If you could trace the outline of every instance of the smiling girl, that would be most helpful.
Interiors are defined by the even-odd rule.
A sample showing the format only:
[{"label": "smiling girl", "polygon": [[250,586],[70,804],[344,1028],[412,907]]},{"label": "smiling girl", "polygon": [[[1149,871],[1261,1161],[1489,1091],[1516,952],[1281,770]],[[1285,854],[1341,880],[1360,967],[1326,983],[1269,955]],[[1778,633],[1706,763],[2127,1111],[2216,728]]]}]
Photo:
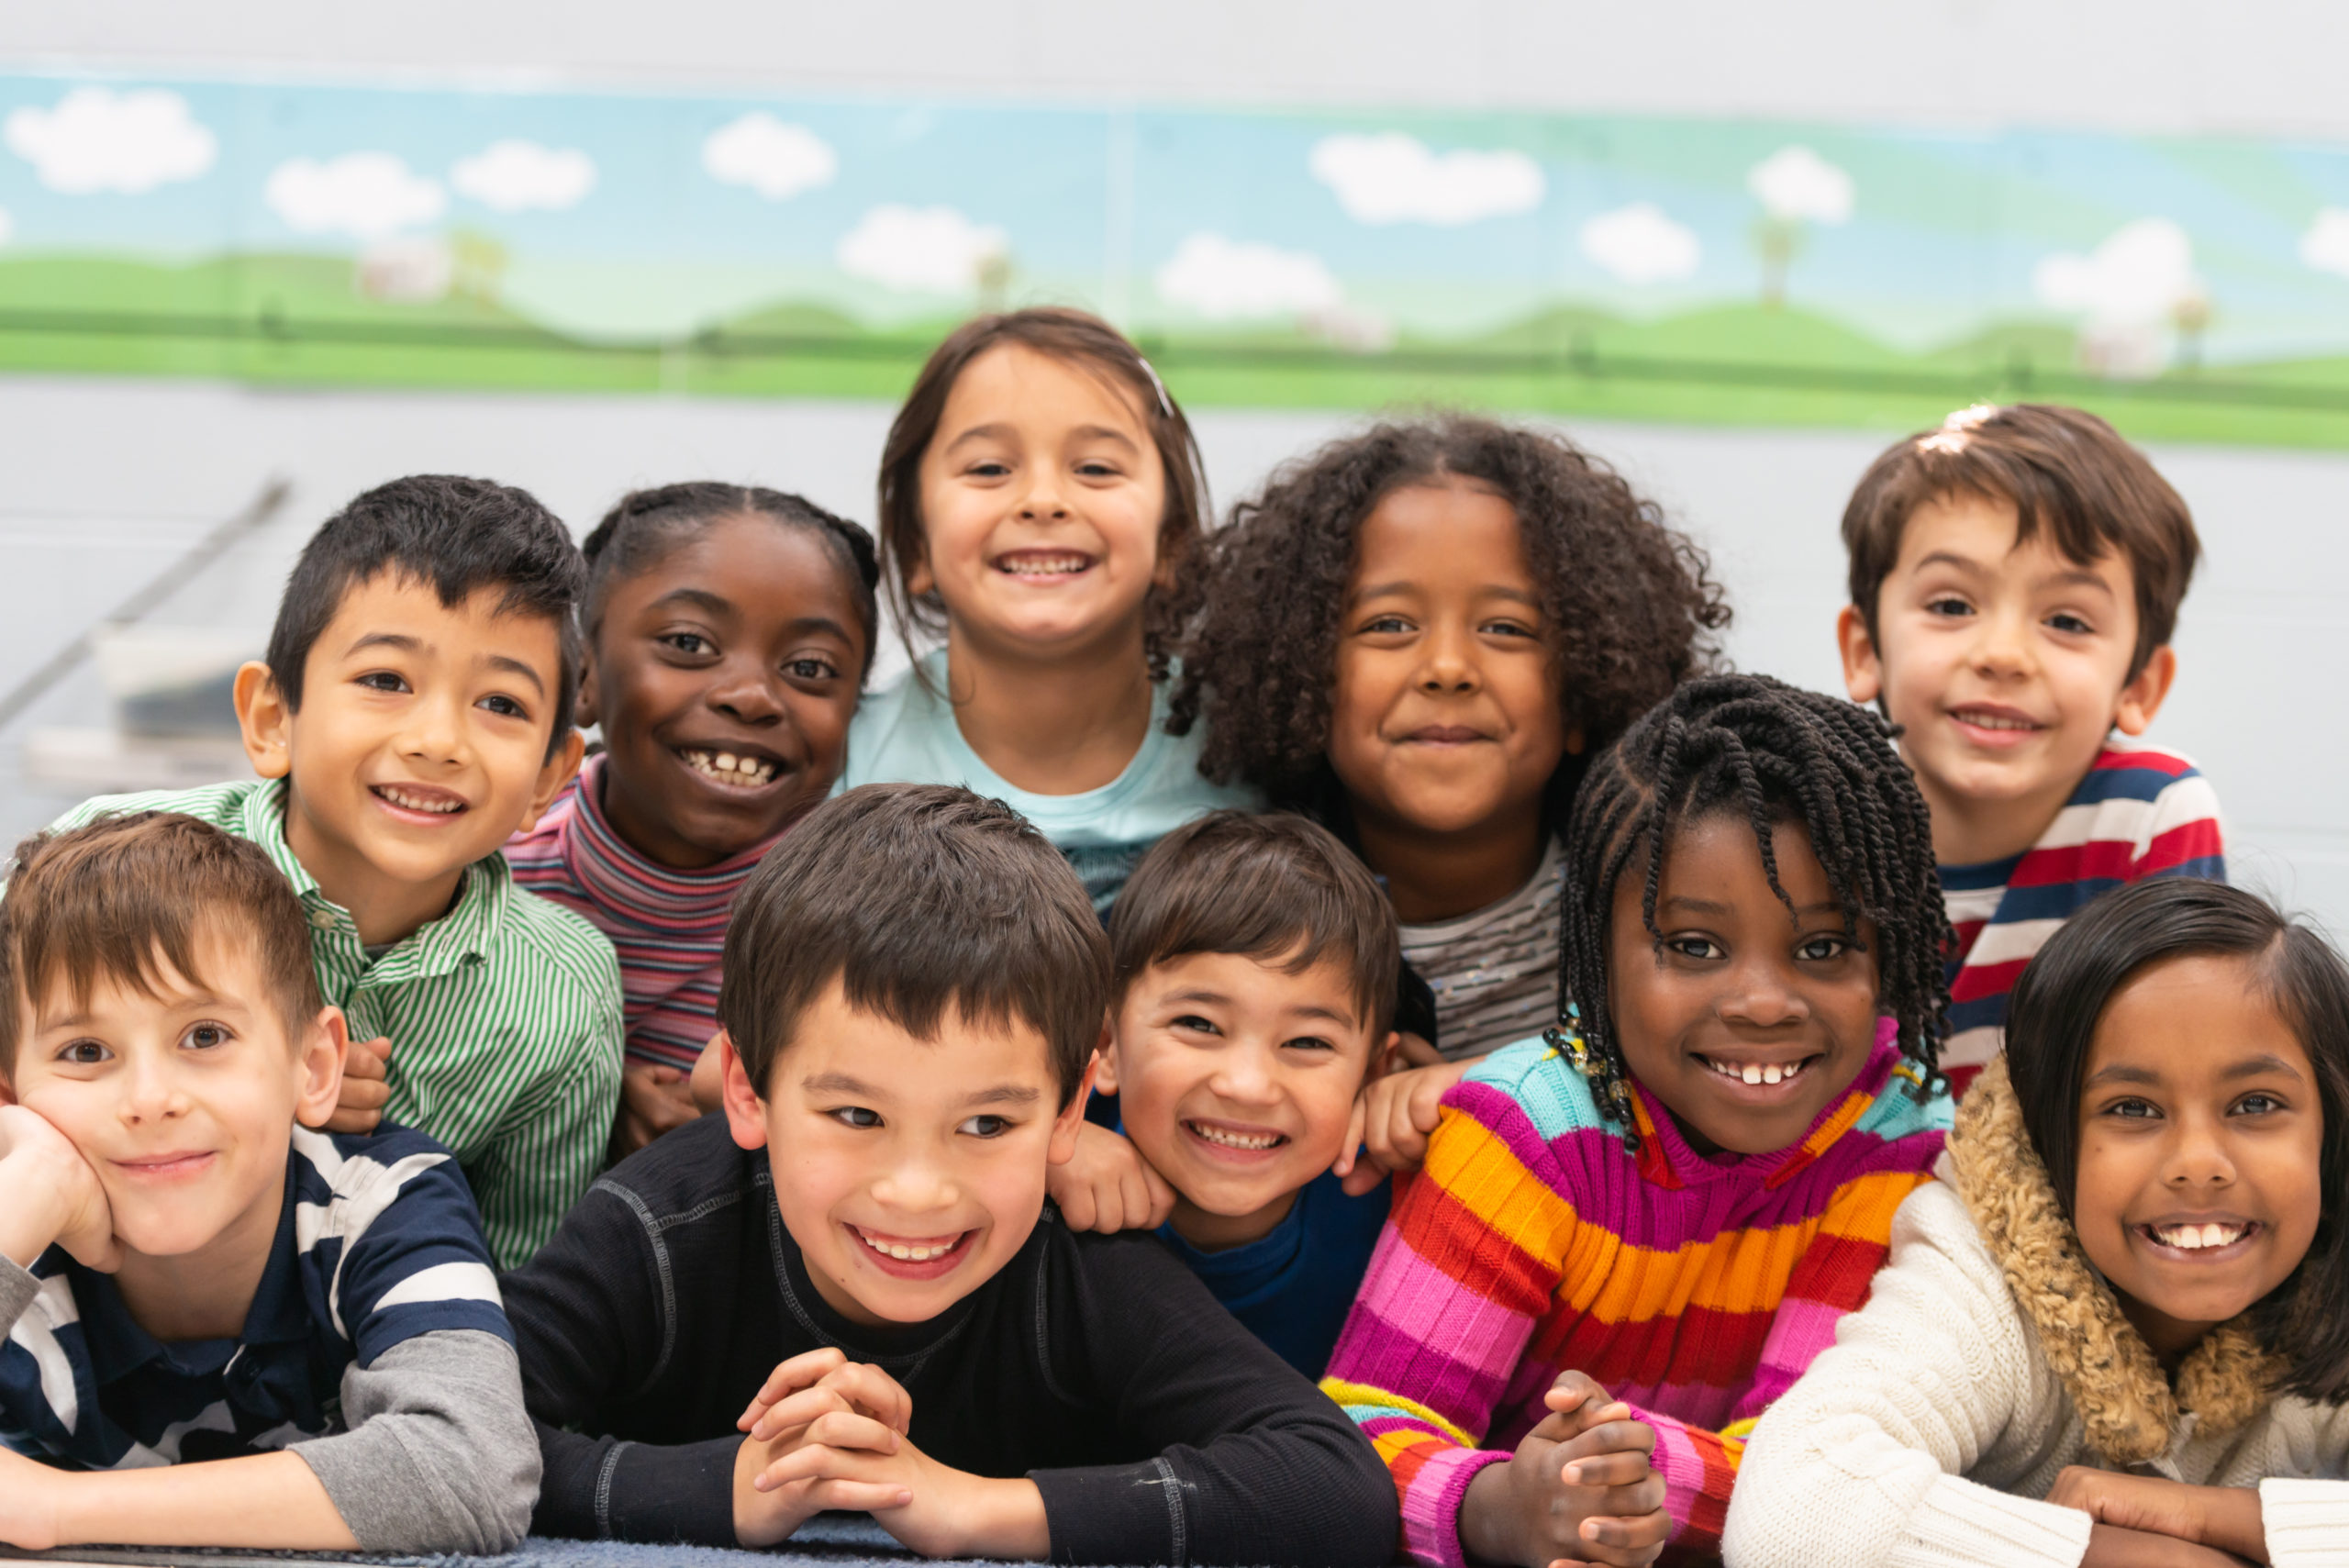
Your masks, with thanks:
[{"label": "smiling girl", "polygon": [[2323,939],[2246,892],[2203,881],[2160,880],[2110,893],[2049,939],[2011,994],[2005,1060],[1985,1069],[1967,1095],[1950,1145],[1954,1185],[1920,1190],[1903,1206],[1874,1296],[1753,1435],[1724,1541],[1732,1568],[1993,1560],[2010,1568],[2082,1564],[2333,1563],[2349,1529],[2349,1239],[2336,1210],[2349,1176],[2349,969]]},{"label": "smiling girl", "polygon": [[1105,322],[1073,309],[1030,309],[973,320],[942,341],[923,369],[889,433],[878,484],[883,566],[904,628],[943,638],[896,686],[874,695],[855,718],[841,789],[884,780],[961,784],[1013,806],[1073,861],[1097,908],[1107,908],[1141,852],[1170,828],[1211,808],[1255,805],[1252,791],[1215,786],[1199,774],[1197,743],[1171,737],[1163,726],[1174,639],[1193,599],[1186,573],[1202,531],[1206,482],[1189,426],[1140,351]]},{"label": "smiling girl", "polygon": [[624,984],[627,1057],[616,1148],[623,1154],[697,1116],[687,1078],[714,1032],[724,930],[737,893],[776,838],[830,792],[874,642],[877,564],[868,534],[797,496],[761,488],[703,482],[667,485],[625,495],[587,539],[584,670],[576,709],[580,725],[600,725],[605,747],[534,828],[515,837],[505,852],[518,884],[585,916],[618,949]]},{"label": "smiling girl", "polygon": [[1635,724],[1583,782],[1564,843],[1560,1020],[1548,1035],[1486,1056],[1445,1097],[1424,1171],[1399,1196],[1322,1384],[1375,1440],[1400,1490],[1406,1547],[1419,1562],[1458,1568],[1469,1560],[1542,1568],[1562,1559],[1643,1565],[1667,1547],[1701,1560],[1716,1544],[1745,1428],[1833,1337],[1836,1320],[1864,1302],[1898,1203],[1929,1178],[1950,1118],[1934,1064],[1943,1027],[1942,923],[1926,810],[1881,721],[1854,706],[1748,675],[1692,681]]}]

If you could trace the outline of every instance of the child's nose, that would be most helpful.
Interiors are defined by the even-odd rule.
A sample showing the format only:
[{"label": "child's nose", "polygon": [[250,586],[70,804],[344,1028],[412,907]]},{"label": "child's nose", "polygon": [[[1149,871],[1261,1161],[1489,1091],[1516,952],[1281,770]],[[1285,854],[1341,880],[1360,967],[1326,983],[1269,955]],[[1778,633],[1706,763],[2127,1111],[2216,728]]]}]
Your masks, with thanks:
[{"label": "child's nose", "polygon": [[2219,1128],[2205,1118],[2188,1116],[2176,1122],[2162,1173],[2165,1184],[2173,1188],[2196,1187],[2221,1187],[2232,1184],[2236,1173],[2227,1143]]}]

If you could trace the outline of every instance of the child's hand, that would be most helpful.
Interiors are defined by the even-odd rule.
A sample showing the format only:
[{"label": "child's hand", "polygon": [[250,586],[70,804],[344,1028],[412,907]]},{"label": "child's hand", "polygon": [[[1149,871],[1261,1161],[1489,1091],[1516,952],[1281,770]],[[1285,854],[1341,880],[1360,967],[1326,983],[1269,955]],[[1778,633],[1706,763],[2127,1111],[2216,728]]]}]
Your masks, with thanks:
[{"label": "child's hand", "polygon": [[2102,1523],[2093,1525],[2087,1548],[2081,1560],[2081,1568],[2252,1568],[2253,1561],[2217,1548],[2186,1540],[2164,1533],[2137,1531]]},{"label": "child's hand", "polygon": [[120,1265],[121,1251],[111,1228],[110,1207],[95,1170],[64,1134],[39,1114],[20,1105],[0,1106],[0,1253],[28,1269],[51,1243],[59,1244],[88,1268],[110,1273]]},{"label": "child's hand", "polygon": [[1176,1194],[1128,1139],[1097,1124],[1085,1123],[1079,1127],[1074,1153],[1067,1162],[1048,1168],[1048,1191],[1072,1231],[1152,1229],[1164,1223],[1174,1205]]},{"label": "child's hand", "polygon": [[2046,1500],[2087,1513],[2099,1524],[2125,1531],[2166,1536],[2254,1559],[2265,1557],[2265,1530],[2255,1489],[2194,1485],[2159,1478],[2074,1465],[2063,1470]]},{"label": "child's hand", "polygon": [[926,1556],[1038,1560],[1050,1554],[1049,1529],[1040,1493],[1031,1481],[985,1478],[947,1466],[926,1455],[899,1433],[860,1415],[837,1414],[818,1418],[807,1429],[805,1440],[758,1474],[753,1485],[776,1491],[801,1488],[821,1507],[863,1509],[905,1546]]},{"label": "child's hand", "polygon": [[714,1034],[697,1059],[690,1077],[689,1087],[690,1098],[702,1114],[716,1113],[723,1108],[723,1057],[718,1047],[719,1038]]},{"label": "child's hand", "polygon": [[897,1505],[905,1488],[893,1484],[872,1485],[852,1480],[785,1476],[769,1479],[781,1461],[814,1440],[844,1447],[858,1444],[895,1445],[909,1424],[912,1406],[903,1388],[876,1367],[850,1362],[840,1350],[828,1348],[790,1358],[771,1373],[737,1422],[749,1435],[737,1451],[733,1491],[736,1532],[740,1544],[759,1549],[785,1540],[813,1514],[828,1509],[863,1511]]},{"label": "child's hand", "polygon": [[1384,1074],[1366,1084],[1356,1100],[1343,1151],[1332,1167],[1349,1195],[1369,1192],[1388,1173],[1417,1171],[1424,1162],[1430,1137],[1441,1120],[1439,1104],[1443,1095],[1465,1075],[1471,1062],[1442,1062]]},{"label": "child's hand", "polygon": [[390,1095],[386,1074],[391,1042],[385,1036],[364,1041],[353,1040],[349,1042],[337,1106],[325,1124],[326,1131],[347,1134],[371,1134],[380,1124]]},{"label": "child's hand", "polygon": [[902,1386],[875,1366],[850,1362],[839,1349],[826,1348],[796,1356],[780,1364],[753,1396],[736,1426],[760,1442],[789,1440],[820,1415],[841,1410],[871,1417],[902,1434],[910,1429],[911,1400]]},{"label": "child's hand", "polygon": [[615,1158],[631,1154],[662,1135],[697,1120],[701,1113],[693,1097],[686,1072],[663,1064],[632,1062],[624,1065],[619,1115],[612,1143]]},{"label": "child's hand", "polygon": [[24,1551],[48,1551],[59,1545],[59,1485],[65,1473],[5,1448],[0,1448],[0,1541]]},{"label": "child's hand", "polygon": [[1656,1434],[1586,1374],[1568,1371],[1543,1397],[1552,1413],[1521,1440],[1511,1461],[1479,1471],[1464,1501],[1459,1529],[1471,1556],[1534,1568],[1585,1562],[1643,1568],[1660,1555],[1671,1525],[1664,1511],[1664,1485],[1649,1465]]}]

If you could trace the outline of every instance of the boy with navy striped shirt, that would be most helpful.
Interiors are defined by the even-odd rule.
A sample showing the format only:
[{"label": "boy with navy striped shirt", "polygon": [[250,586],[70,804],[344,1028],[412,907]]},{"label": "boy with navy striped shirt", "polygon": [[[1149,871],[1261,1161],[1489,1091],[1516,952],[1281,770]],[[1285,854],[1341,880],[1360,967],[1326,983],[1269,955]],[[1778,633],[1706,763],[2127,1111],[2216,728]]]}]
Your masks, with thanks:
[{"label": "boy with navy striped shirt", "polygon": [[1940,1059],[1958,1091],[2002,1048],[2007,993],[2052,931],[2102,891],[2157,875],[2225,876],[2221,827],[2213,789],[2188,759],[2135,743],[2164,703],[2177,669],[2170,637],[2200,550],[2187,505],[2144,456],[2099,417],[2069,406],[2021,405],[1969,408],[1880,454],[1855,491],[1843,518],[1851,596],[1837,627],[1850,697],[1876,704],[1902,730],[1900,746],[1930,808],[1941,881],[1958,946],[1951,962],[1951,1033]]},{"label": "boy with navy striped shirt", "polygon": [[540,1471],[493,1263],[466,1184],[449,1152],[421,1135],[387,1126],[373,1137],[321,1134],[341,1084],[348,1030],[339,1009],[321,1005],[301,903],[261,847],[182,814],[141,813],[25,842],[0,913],[0,1542],[32,1550],[97,1542],[415,1553],[507,1551],[524,1534]]}]

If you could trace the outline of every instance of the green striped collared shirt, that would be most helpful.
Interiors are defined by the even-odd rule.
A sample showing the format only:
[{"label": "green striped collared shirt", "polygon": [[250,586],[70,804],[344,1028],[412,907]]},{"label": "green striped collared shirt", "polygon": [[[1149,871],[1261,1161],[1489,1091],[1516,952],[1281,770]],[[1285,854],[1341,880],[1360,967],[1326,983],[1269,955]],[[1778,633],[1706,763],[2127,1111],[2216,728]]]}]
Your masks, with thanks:
[{"label": "green striped collared shirt", "polygon": [[96,797],[60,818],[57,828],[77,827],[106,814],[155,810],[187,814],[261,845],[293,884],[311,922],[314,967],[326,1001],[345,1010],[353,1040],[390,1039],[388,1120],[419,1130],[452,1151],[473,1188],[492,1250],[503,1267],[519,1267],[551,1236],[562,1216],[595,1177],[609,1144],[621,1078],[622,984],[614,950],[584,918],[514,885],[503,855],[495,852],[466,868],[455,906],[370,962],[350,912],[328,899],[288,846],[284,832],[285,782],[254,779],[197,788]]}]

